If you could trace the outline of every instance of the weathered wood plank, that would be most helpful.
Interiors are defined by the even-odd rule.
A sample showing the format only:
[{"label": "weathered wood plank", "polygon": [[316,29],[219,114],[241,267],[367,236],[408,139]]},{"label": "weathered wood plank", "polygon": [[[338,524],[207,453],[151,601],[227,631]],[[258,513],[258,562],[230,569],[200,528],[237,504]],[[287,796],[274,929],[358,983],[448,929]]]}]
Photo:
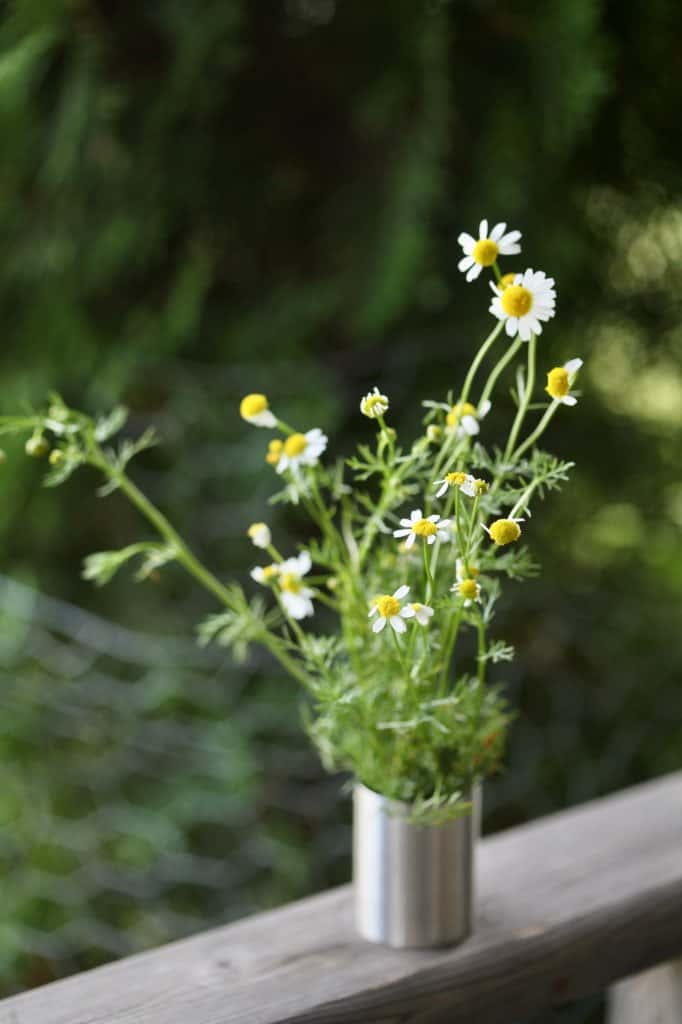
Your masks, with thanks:
[{"label": "weathered wood plank", "polygon": [[614,981],[682,953],[682,777],[680,773],[483,840],[479,854],[478,917],[476,935],[456,950],[432,952],[395,952],[361,942],[354,934],[347,886],[1,1002],[0,1024],[321,1024],[457,1024],[497,1024],[602,988]]}]

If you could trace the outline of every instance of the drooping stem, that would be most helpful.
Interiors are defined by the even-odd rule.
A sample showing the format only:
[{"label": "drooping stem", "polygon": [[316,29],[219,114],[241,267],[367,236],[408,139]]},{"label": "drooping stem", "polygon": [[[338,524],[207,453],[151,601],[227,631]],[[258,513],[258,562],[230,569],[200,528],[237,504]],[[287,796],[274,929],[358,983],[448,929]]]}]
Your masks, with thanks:
[{"label": "drooping stem", "polygon": [[548,407],[545,412],[538,425],[535,429],[513,454],[516,460],[536,442],[543,433],[559,407],[561,403],[555,399]]}]

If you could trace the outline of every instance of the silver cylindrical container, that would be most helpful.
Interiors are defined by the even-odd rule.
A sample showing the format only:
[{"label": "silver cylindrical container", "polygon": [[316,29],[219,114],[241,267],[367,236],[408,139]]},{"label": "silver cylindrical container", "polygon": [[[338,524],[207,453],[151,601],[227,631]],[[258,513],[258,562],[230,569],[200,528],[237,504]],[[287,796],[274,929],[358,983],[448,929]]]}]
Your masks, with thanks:
[{"label": "silver cylindrical container", "polygon": [[364,939],[397,948],[446,946],[462,941],[470,934],[472,925],[475,841],[480,831],[480,787],[474,789],[472,814],[438,825],[417,825],[409,821],[410,809],[408,805],[382,796],[357,783],[354,788],[353,875],[356,928]]}]

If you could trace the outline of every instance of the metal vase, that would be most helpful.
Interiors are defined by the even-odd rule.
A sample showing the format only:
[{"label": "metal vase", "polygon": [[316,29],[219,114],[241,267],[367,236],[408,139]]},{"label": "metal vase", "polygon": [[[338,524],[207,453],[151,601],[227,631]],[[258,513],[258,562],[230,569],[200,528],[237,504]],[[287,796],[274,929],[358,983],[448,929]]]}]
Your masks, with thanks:
[{"label": "metal vase", "polygon": [[480,831],[480,787],[474,787],[472,814],[438,825],[417,825],[409,821],[410,806],[382,796],[358,783],[354,788],[353,876],[356,929],[364,939],[396,948],[422,948],[452,945],[462,941],[471,934],[474,890],[474,846]]}]

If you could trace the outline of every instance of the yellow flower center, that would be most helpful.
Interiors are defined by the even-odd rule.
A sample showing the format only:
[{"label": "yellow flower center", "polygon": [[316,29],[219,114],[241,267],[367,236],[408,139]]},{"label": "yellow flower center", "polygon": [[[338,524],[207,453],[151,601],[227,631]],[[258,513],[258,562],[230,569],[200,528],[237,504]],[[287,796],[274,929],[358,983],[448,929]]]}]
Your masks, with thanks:
[{"label": "yellow flower center", "polygon": [[273,564],[263,567],[263,580],[269,580],[277,574],[278,569],[277,565]]},{"label": "yellow flower center", "polygon": [[462,404],[458,403],[452,406],[452,407],[446,418],[447,425],[450,427],[456,427],[462,417],[467,415],[472,416],[476,416],[476,408],[473,404],[466,402]]},{"label": "yellow flower center", "polygon": [[421,608],[423,606],[419,603],[413,603],[412,602],[411,607],[415,613],[419,611]]},{"label": "yellow flower center", "polygon": [[380,616],[384,618],[390,618],[399,614],[400,610],[400,603],[395,597],[388,595],[384,595],[376,599],[376,605]]},{"label": "yellow flower center", "polygon": [[492,523],[490,527],[490,536],[497,545],[502,546],[514,542],[519,539],[521,532],[519,525],[512,520],[506,519],[500,519]]},{"label": "yellow flower center", "polygon": [[269,442],[268,449],[265,459],[266,462],[272,465],[276,465],[281,456],[283,448],[283,442],[277,439]]},{"label": "yellow flower center", "polygon": [[458,592],[464,599],[475,600],[478,592],[478,583],[473,579],[465,579],[458,584]]},{"label": "yellow flower center", "polygon": [[294,433],[287,438],[283,446],[284,453],[289,457],[295,457],[301,455],[309,444],[304,434],[298,433]]},{"label": "yellow flower center", "polygon": [[498,286],[504,291],[508,287],[513,284],[517,273],[511,272],[513,273],[508,273],[502,276]]},{"label": "yellow flower center", "polygon": [[296,594],[300,593],[302,586],[300,578],[294,574],[290,573],[284,573],[280,580],[280,586],[282,590],[291,593]]},{"label": "yellow flower center", "polygon": [[365,413],[373,413],[377,406],[382,407],[386,405],[387,401],[385,396],[378,394],[373,394],[364,398]]},{"label": "yellow flower center", "polygon": [[481,496],[487,493],[489,489],[489,484],[484,480],[477,477],[474,481],[474,488],[476,496]]},{"label": "yellow flower center", "polygon": [[412,530],[417,536],[424,537],[434,536],[437,532],[437,528],[436,524],[424,518],[423,518],[413,523]]},{"label": "yellow flower center", "polygon": [[265,411],[268,409],[268,401],[265,395],[258,393],[252,393],[243,398],[240,404],[240,414],[244,419],[248,419]]},{"label": "yellow flower center", "polygon": [[247,532],[248,537],[252,539],[257,537],[264,531],[268,529],[265,523],[261,522],[253,523],[248,529]]},{"label": "yellow flower center", "polygon": [[547,376],[547,386],[545,390],[551,397],[556,399],[564,397],[569,394],[569,375],[567,370],[562,367],[558,367],[551,370]]},{"label": "yellow flower center", "polygon": [[472,252],[472,256],[476,263],[482,266],[490,266],[496,261],[499,251],[498,245],[493,240],[486,238],[476,242]]},{"label": "yellow flower center", "polygon": [[520,285],[508,285],[502,292],[501,304],[504,311],[508,316],[517,318],[525,315],[531,310],[533,303],[532,293],[526,288]]},{"label": "yellow flower center", "polygon": [[449,486],[461,486],[466,480],[468,474],[458,471],[446,474],[445,478]]}]

